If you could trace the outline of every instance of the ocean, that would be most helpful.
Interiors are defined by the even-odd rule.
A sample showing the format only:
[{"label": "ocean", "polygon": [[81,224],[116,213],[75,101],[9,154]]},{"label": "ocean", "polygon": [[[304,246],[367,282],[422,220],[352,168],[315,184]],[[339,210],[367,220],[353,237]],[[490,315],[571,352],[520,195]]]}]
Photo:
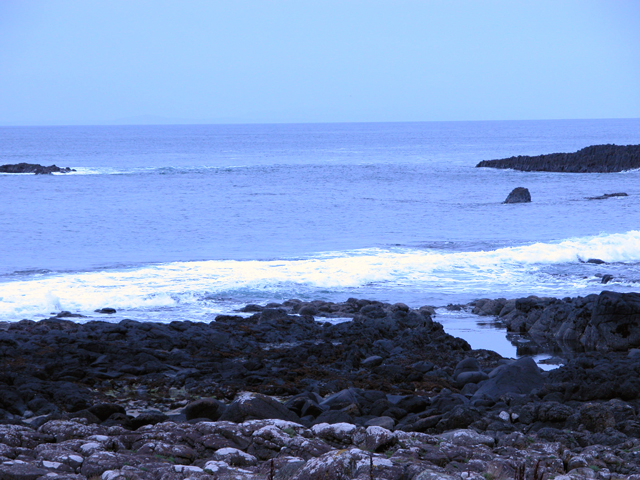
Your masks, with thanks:
[{"label": "ocean", "polygon": [[[640,170],[596,175],[531,172],[474,168],[479,161],[513,156],[575,151],[588,145],[612,143],[622,145],[640,143],[640,119],[606,120],[312,124],[25,127],[0,127],[0,164],[24,162],[75,168],[75,173],[47,175],[0,174],[0,320],[43,319],[63,309],[88,316],[84,319],[159,321],[187,320],[208,322],[247,303],[279,302],[290,298],[343,301],[350,297],[405,303],[409,306],[463,304],[482,297],[583,296],[603,290],[632,291],[640,288]],[[520,185],[531,190],[532,204],[502,204],[509,192]],[[455,321],[466,321],[466,330],[482,331],[467,314],[437,310],[455,332]],[[593,201],[586,197],[624,191],[628,196]],[[93,313],[104,306],[118,310],[113,317]],[[614,275],[606,286],[600,282],[603,274]],[[582,263],[591,258],[603,259],[605,264]]]}]

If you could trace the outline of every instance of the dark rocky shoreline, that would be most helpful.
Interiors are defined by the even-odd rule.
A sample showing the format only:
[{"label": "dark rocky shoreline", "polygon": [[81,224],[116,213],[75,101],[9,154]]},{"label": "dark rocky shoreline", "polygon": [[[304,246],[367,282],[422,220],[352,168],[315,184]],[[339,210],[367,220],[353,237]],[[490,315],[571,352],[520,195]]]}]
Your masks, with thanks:
[{"label": "dark rocky shoreline", "polygon": [[[449,336],[434,318],[431,306],[413,310],[405,305],[351,299],[342,303],[292,301],[264,306],[248,305],[241,316],[220,316],[210,324],[183,321],[164,324],[131,321],[74,323],[65,312],[46,320],[0,323],[0,479],[29,478],[92,479],[318,479],[348,478],[413,479],[640,479],[640,356],[633,342],[609,350],[563,350],[564,366],[545,373],[527,356],[515,361],[486,350],[472,350],[465,340]],[[475,301],[476,313],[499,317],[508,304],[525,325],[532,313],[558,303],[529,297],[528,301],[503,299]],[[599,298],[556,300],[576,315],[588,304],[591,314],[607,299]],[[627,309],[617,324],[628,325],[637,317]],[[322,322],[322,317],[352,319],[343,323]]]},{"label": "dark rocky shoreline", "polygon": [[535,156],[518,156],[496,160],[486,160],[479,163],[475,167],[484,167],[504,169],[513,169],[523,171],[536,171],[582,173],[603,173],[618,172],[640,168],[640,145],[633,145],[621,146],[608,144],[590,146],[573,153],[557,153]]}]

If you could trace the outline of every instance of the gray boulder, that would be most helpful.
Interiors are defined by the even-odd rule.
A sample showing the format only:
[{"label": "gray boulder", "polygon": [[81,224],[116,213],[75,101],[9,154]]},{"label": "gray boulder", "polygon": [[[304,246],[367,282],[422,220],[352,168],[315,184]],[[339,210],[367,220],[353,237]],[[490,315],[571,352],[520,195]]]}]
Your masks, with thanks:
[{"label": "gray boulder", "polygon": [[472,398],[477,399],[487,397],[493,400],[497,400],[503,395],[508,393],[527,394],[531,393],[534,389],[541,388],[544,382],[544,378],[541,370],[532,358],[528,357],[523,357],[511,363],[498,367],[491,372],[488,380],[481,384]]},{"label": "gray boulder", "polygon": [[453,374],[453,377],[458,384],[462,386],[468,383],[478,383],[489,378],[487,374],[483,372],[477,359],[468,356],[457,364]]},{"label": "gray boulder", "polygon": [[236,423],[241,423],[247,420],[272,419],[277,419],[295,422],[299,422],[298,416],[287,408],[281,403],[270,397],[259,393],[243,392],[229,405],[219,419],[221,421],[230,421]]},{"label": "gray boulder", "polygon": [[503,203],[507,204],[512,203],[526,203],[531,202],[531,197],[530,193],[528,189],[523,187],[514,188]]}]

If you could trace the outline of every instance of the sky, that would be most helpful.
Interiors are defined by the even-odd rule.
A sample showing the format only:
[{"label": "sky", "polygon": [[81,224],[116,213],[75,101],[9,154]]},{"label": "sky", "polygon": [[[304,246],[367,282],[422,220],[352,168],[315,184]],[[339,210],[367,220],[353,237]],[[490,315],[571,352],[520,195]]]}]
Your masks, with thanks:
[{"label": "sky", "polygon": [[48,125],[73,124],[442,121],[605,118],[640,118],[640,0],[314,0],[206,0],[0,0],[0,125]]}]

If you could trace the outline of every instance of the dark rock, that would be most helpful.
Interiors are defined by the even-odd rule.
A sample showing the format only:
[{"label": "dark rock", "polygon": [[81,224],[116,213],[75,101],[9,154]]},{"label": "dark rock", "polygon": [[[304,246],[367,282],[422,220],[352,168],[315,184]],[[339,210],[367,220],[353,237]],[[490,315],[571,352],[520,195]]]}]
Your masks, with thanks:
[{"label": "dark rock", "polygon": [[491,372],[489,380],[485,381],[474,394],[473,398],[487,397],[495,400],[507,393],[513,393],[528,394],[534,389],[542,387],[544,380],[542,373],[540,369],[532,358],[528,357],[523,357],[509,364],[501,366]]},{"label": "dark rock", "polygon": [[466,428],[478,420],[483,416],[477,408],[466,405],[458,405],[445,415],[436,425],[436,429],[441,432],[450,430]]},{"label": "dark rock", "polygon": [[144,412],[140,414],[136,417],[131,419],[131,428],[135,430],[143,426],[148,425],[154,425],[158,423],[164,422],[168,420],[168,416],[160,412],[156,411],[154,412]]},{"label": "dark rock", "polygon": [[374,355],[376,356],[372,356],[368,357],[362,361],[361,360],[361,365],[364,367],[369,368],[373,368],[378,366],[382,364],[383,360],[384,359],[380,356]]},{"label": "dark rock", "polygon": [[325,407],[331,410],[339,410],[353,404],[358,405],[359,401],[358,390],[351,388],[349,389],[345,389],[341,391],[329,396],[321,402],[321,406]]},{"label": "dark rock", "polygon": [[507,301],[505,298],[495,299],[496,300],[488,299],[480,299],[473,302],[471,304],[473,307],[472,313],[477,315],[488,316],[495,316],[499,315],[505,306]]},{"label": "dark rock", "polygon": [[113,413],[107,420],[103,421],[101,425],[107,427],[116,426],[120,426],[126,429],[131,429],[132,425],[131,418],[125,414],[121,413]]},{"label": "dark rock", "polygon": [[449,311],[462,311],[464,307],[463,305],[455,304],[449,304],[444,308]]},{"label": "dark rock", "polygon": [[623,192],[620,192],[616,193],[604,194],[600,196],[591,197],[587,197],[588,200],[597,200],[606,199],[614,197],[624,197],[628,196],[628,194]]},{"label": "dark rock", "polygon": [[115,413],[126,414],[125,408],[117,404],[103,403],[91,407],[87,410],[100,419],[100,421],[105,421]]},{"label": "dark rock", "polygon": [[252,312],[250,313],[260,312],[266,308],[259,305],[253,304],[249,304],[244,307],[236,311],[243,312]]},{"label": "dark rock", "polygon": [[585,427],[592,432],[603,432],[609,428],[614,427],[616,423],[614,414],[608,406],[603,404],[586,404],[580,408],[580,420]]},{"label": "dark rock", "polygon": [[214,421],[218,420],[224,411],[226,407],[224,404],[213,398],[206,398],[192,401],[184,408],[183,412],[188,420],[199,418],[205,418]]},{"label": "dark rock", "polygon": [[0,165],[0,173],[29,173],[40,174],[63,173],[68,173],[76,170],[66,167],[57,167],[56,165],[44,166],[37,164],[20,163],[18,164],[10,164]]},{"label": "dark rock", "polygon": [[455,377],[456,381],[460,386],[464,386],[468,384],[476,384],[483,381],[488,379],[490,377],[485,372],[479,371],[470,371],[468,372],[462,372]]},{"label": "dark rock", "polygon": [[595,258],[590,258],[584,263],[597,264],[604,264],[607,263],[603,261],[603,260]]},{"label": "dark rock", "polygon": [[490,377],[484,372],[483,372],[477,359],[472,357],[467,357],[457,364],[452,376],[459,386],[463,386],[470,383],[478,383],[487,379]]},{"label": "dark rock", "polygon": [[554,345],[559,349],[572,352],[576,350],[627,351],[640,345],[640,294],[604,291],[600,294],[560,300],[531,297],[516,300],[515,309],[501,318],[509,331],[528,334],[538,345],[549,344]]},{"label": "dark rock", "polygon": [[484,167],[530,171],[566,172],[577,173],[588,173],[595,172],[599,173],[616,172],[640,168],[640,145],[633,145],[621,146],[608,144],[610,145],[597,145],[584,148],[574,153],[558,153],[535,156],[520,156],[504,159],[483,161],[477,164],[476,167]]},{"label": "dark rock", "polygon": [[35,480],[39,478],[44,478],[49,472],[48,470],[25,464],[14,464],[10,465],[0,465],[0,478],[4,480]]},{"label": "dark rock", "polygon": [[240,423],[246,420],[261,419],[278,419],[297,422],[300,418],[281,403],[272,398],[262,394],[245,392],[241,394],[228,406],[218,420]]},{"label": "dark rock", "polygon": [[503,203],[507,204],[514,203],[526,203],[531,202],[531,197],[530,193],[528,189],[523,187],[518,187],[513,189],[507,197]]},{"label": "dark rock", "polygon": [[85,318],[85,316],[80,314],[72,313],[68,311],[63,311],[56,314],[57,315],[53,318]]},{"label": "dark rock", "polygon": [[343,423],[353,423],[354,420],[352,416],[345,412],[340,410],[328,410],[319,415],[314,421],[313,424],[317,424],[326,423],[330,424]]},{"label": "dark rock", "polygon": [[88,424],[98,424],[104,421],[88,410],[81,410],[68,414],[68,418],[75,419],[82,419]]},{"label": "dark rock", "polygon": [[96,313],[107,314],[114,314],[116,313],[116,309],[108,307],[104,307],[106,308],[96,309],[95,311]]}]

